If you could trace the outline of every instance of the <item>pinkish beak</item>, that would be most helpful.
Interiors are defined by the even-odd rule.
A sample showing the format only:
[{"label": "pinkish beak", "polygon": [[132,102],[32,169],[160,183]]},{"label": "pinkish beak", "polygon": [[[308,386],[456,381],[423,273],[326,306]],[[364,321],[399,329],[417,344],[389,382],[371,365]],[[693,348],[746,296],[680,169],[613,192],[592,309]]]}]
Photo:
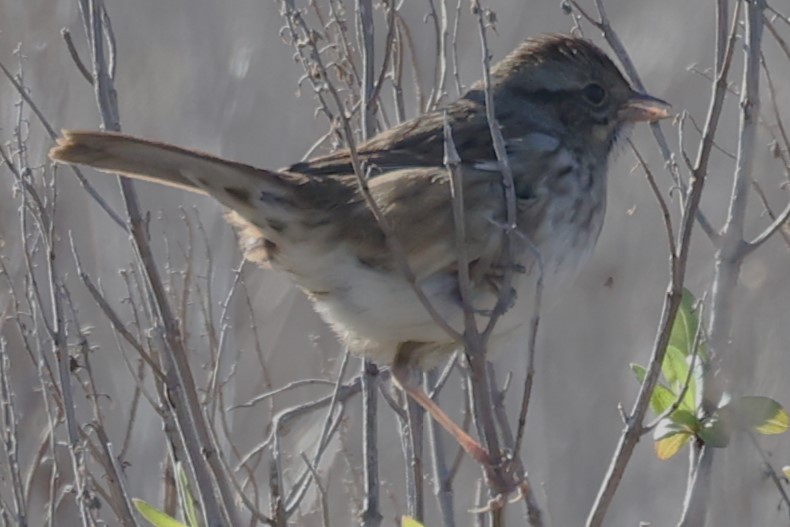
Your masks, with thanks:
[{"label": "pinkish beak", "polygon": [[628,122],[654,122],[666,118],[670,116],[668,109],[671,106],[665,101],[647,94],[637,92],[633,92],[631,96],[618,112],[618,120]]}]

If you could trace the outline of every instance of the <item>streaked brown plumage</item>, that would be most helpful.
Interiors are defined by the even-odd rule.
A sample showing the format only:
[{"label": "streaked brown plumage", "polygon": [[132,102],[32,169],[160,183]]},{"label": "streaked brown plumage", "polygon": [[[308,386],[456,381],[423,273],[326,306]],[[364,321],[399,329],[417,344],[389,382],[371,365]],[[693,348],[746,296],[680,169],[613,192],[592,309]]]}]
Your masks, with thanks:
[{"label": "streaked brown plumage", "polygon": [[[381,363],[433,364],[453,348],[451,341],[422,307],[390,252],[382,232],[361,194],[346,150],[273,172],[168,145],[111,133],[66,131],[50,154],[55,161],[84,164],[103,170],[210,195],[232,210],[227,217],[239,230],[246,257],[287,271],[315,303],[317,310],[355,350]],[[605,210],[607,158],[618,136],[629,123],[654,120],[667,116],[664,102],[633,91],[607,55],[586,40],[550,35],[527,41],[491,70],[495,107],[515,179],[518,211],[517,225],[523,241],[515,249],[515,264],[526,271],[515,277],[516,304],[498,324],[496,334],[505,334],[528,321],[535,274],[527,240],[538,248],[546,267],[547,295],[557,283],[567,282],[597,242]],[[431,112],[380,134],[359,147],[360,158],[371,170],[370,191],[393,229],[423,290],[441,315],[456,328],[462,331],[462,311],[457,281],[457,259],[448,172],[443,163],[443,112]],[[445,110],[460,155],[464,186],[466,231],[474,307],[482,313],[493,308],[504,266],[512,264],[503,260],[504,193],[486,119],[483,86],[479,82]]]}]

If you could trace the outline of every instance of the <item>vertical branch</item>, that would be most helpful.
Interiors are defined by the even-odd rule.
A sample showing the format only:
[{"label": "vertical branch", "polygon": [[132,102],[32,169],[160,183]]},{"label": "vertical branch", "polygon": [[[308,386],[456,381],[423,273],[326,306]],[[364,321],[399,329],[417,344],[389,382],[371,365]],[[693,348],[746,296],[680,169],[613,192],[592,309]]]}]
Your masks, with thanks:
[{"label": "vertical branch", "polygon": [[449,55],[447,47],[447,43],[449,32],[449,16],[447,0],[440,0],[440,18],[438,42],[439,46],[437,55],[438,67],[438,83],[434,87],[434,107],[441,104],[446,94],[446,89]]},{"label": "vertical branch", "polygon": [[726,222],[722,230],[721,243],[715,257],[714,278],[711,297],[712,301],[711,316],[709,333],[713,349],[723,355],[727,350],[730,337],[735,300],[734,295],[743,259],[747,251],[744,235],[744,221],[754,160],[756,130],[759,111],[759,81],[761,44],[763,29],[763,11],[765,7],[764,0],[746,3],[746,31],[745,62],[742,84],[740,104],[741,109],[737,157],[729,208]]},{"label": "vertical branch", "polygon": [[[445,451],[438,423],[432,419],[428,419],[428,443],[431,451],[432,465],[432,479],[434,491],[439,507],[444,527],[455,527],[455,521],[453,507],[452,477],[445,458]],[[424,385],[429,394],[435,390],[438,384],[435,370],[424,374]]]},{"label": "vertical branch", "polygon": [[[76,414],[76,408],[71,382],[71,358],[68,347],[66,329],[66,322],[58,268],[60,262],[55,249],[56,237],[54,220],[57,201],[57,187],[53,181],[49,211],[40,199],[36,199],[39,226],[46,252],[46,267],[52,319],[49,326],[49,333],[52,355],[57,365],[58,380],[60,387],[61,404],[65,417],[68,440],[68,448],[71,459],[76,491],[77,504],[83,525],[89,525],[93,523],[88,506],[90,493],[88,489],[88,472],[85,461],[85,450],[80,437],[80,430]],[[17,128],[17,140],[22,141],[21,130]]]},{"label": "vertical branch", "polygon": [[[363,444],[363,461],[365,496],[361,523],[365,527],[376,527],[381,524],[383,518],[380,512],[379,497],[377,412],[378,401],[377,396],[378,369],[372,362],[365,360],[362,366]],[[360,90],[362,105],[361,125],[363,142],[375,134],[376,126],[375,122],[376,104],[372,98],[374,91],[375,74],[374,29],[372,7],[372,0],[356,0],[358,37],[362,56],[363,72]],[[353,141],[349,136],[348,141]]]},{"label": "vertical branch", "polygon": [[387,392],[379,390],[398,417],[400,439],[404,457],[406,506],[408,515],[418,521],[423,521],[424,513],[424,496],[423,451],[424,409],[411,397],[404,390],[402,401],[396,401]]},{"label": "vertical branch", "polygon": [[[461,13],[462,0],[458,0],[455,9],[455,17],[452,35],[452,41],[451,43],[452,53],[453,75],[456,92],[456,96],[460,97],[463,92],[463,87],[460,78],[460,71],[458,55],[458,36]],[[446,2],[450,0],[442,0]]]},{"label": "vertical branch", "polygon": [[362,527],[378,527],[383,519],[379,509],[378,441],[377,426],[377,391],[376,387],[378,371],[376,366],[371,361],[364,361],[362,375],[363,429],[363,443],[364,487],[365,493],[362,517]]},{"label": "vertical branch", "polygon": [[363,141],[373,136],[376,132],[375,116],[376,112],[376,101],[372,99],[374,92],[375,70],[374,29],[372,0],[356,0],[358,37],[360,41],[360,46],[363,70],[362,86],[360,88],[360,96],[362,103],[361,124]]},{"label": "vertical branch", "polygon": [[502,185],[504,189],[505,210],[506,212],[505,241],[503,250],[505,265],[499,298],[483,334],[486,341],[491,334],[498,320],[510,306],[512,299],[512,293],[511,289],[514,269],[513,250],[515,239],[517,235],[516,214],[516,197],[513,173],[510,164],[500,126],[497,120],[494,96],[490,75],[490,66],[491,54],[488,46],[486,24],[488,19],[493,17],[493,13],[487,9],[483,9],[478,0],[475,0],[473,6],[478,22],[482,52],[483,74],[486,116],[493,145],[502,178]]},{"label": "vertical branch", "polygon": [[[493,19],[493,12],[482,7],[479,0],[475,0],[472,6],[473,12],[477,17],[482,55],[482,63],[486,116],[493,145],[502,178],[506,216],[505,234],[503,249],[505,263],[500,293],[487,325],[482,333],[466,334],[468,359],[470,364],[469,377],[473,414],[481,437],[491,459],[498,463],[503,458],[493,415],[490,385],[484,354],[487,342],[499,318],[509,307],[512,301],[512,293],[511,289],[514,269],[513,250],[516,233],[516,200],[514,180],[499,124],[496,118],[495,100],[490,75],[490,63],[491,55],[488,45],[486,24]],[[500,492],[512,486],[512,480],[504,489],[495,487],[510,479],[498,470],[496,474],[499,478],[499,482],[488,480],[493,492]],[[492,522],[494,526],[499,525],[502,520],[501,511],[492,513]],[[508,471],[513,467],[507,467]]]},{"label": "vertical branch", "polygon": [[[470,404],[479,436],[483,441],[489,458],[494,463],[499,463],[501,454],[490,397],[489,381],[485,363],[486,342],[477,325],[471,296],[472,292],[468,266],[469,262],[466,246],[464,200],[462,174],[460,166],[461,159],[456,148],[448,118],[445,113],[443,130],[444,148],[443,162],[449,172],[456,251],[458,262],[458,282],[464,317],[464,349],[469,366]],[[496,493],[505,492],[504,478],[497,474],[493,478],[489,477],[489,485],[497,488]],[[485,467],[487,477],[493,467]]]},{"label": "vertical branch", "polygon": [[433,29],[434,45],[434,55],[433,80],[430,93],[425,107],[419,110],[425,112],[432,111],[438,104],[441,97],[440,86],[444,80],[440,78],[443,73],[442,65],[444,32],[441,26],[442,22],[436,10],[434,0],[427,0],[428,13],[425,17],[426,21],[430,20]]},{"label": "vertical branch", "polygon": [[[602,525],[609,506],[614,496],[635,448],[644,431],[643,421],[649,406],[650,399],[658,379],[674,321],[682,299],[682,290],[689,253],[690,241],[704,186],[711,154],[727,88],[727,80],[733,54],[737,24],[737,10],[727,40],[717,40],[716,58],[724,57],[713,84],[710,105],[697,158],[692,171],[691,183],[686,193],[677,244],[670,252],[670,281],[664,302],[646,374],[630,414],[626,416],[626,427],[621,435],[601,486],[588,516],[586,526],[597,527]],[[726,0],[718,0],[717,10],[726,10]],[[727,23],[725,18],[717,17],[717,23]],[[720,29],[716,35],[723,35]]]},{"label": "vertical branch", "polygon": [[276,434],[274,439],[275,447],[270,450],[269,469],[270,509],[269,514],[273,521],[272,524],[275,527],[287,527],[287,522],[285,500],[283,493],[282,473],[279,464],[280,460],[278,444],[279,438]]},{"label": "vertical branch", "polygon": [[705,519],[710,491],[711,481],[710,475],[713,461],[713,449],[702,444],[700,440],[695,439],[690,450],[689,472],[686,493],[684,499],[682,513],[677,527],[696,527],[705,525]]},{"label": "vertical branch", "polygon": [[[189,458],[189,464],[194,472],[199,498],[205,520],[210,527],[238,523],[235,519],[235,506],[214,446],[200,408],[196,389],[179,333],[178,324],[173,314],[149,243],[145,224],[134,185],[128,179],[120,178],[121,190],[127,213],[132,246],[143,267],[157,327],[154,332],[161,347],[165,368],[168,401],[173,407],[176,414],[176,422]],[[117,96],[105,57],[103,21],[106,16],[103,0],[79,0],[86,23],[92,57],[94,88],[104,128],[108,130],[120,131],[120,124],[117,103]],[[215,484],[222,498],[222,504],[216,499]]]},{"label": "vertical branch", "polygon": [[[740,103],[741,110],[736,164],[727,218],[722,230],[714,260],[714,275],[711,298],[711,316],[709,328],[710,347],[720,359],[729,357],[732,352],[730,343],[736,300],[736,291],[741,270],[745,257],[749,254],[748,245],[744,238],[745,215],[752,178],[760,104],[759,92],[760,60],[764,22],[765,0],[753,0],[746,3],[745,29],[746,41]],[[696,440],[692,446],[695,452],[696,466],[692,466],[693,475],[689,480],[679,527],[691,527],[697,525],[704,525],[707,514],[713,467],[713,449]],[[712,393],[714,384],[711,373],[706,375],[703,409],[709,412],[715,409],[719,394]]]},{"label": "vertical branch", "polygon": [[[13,490],[13,508],[16,524],[22,527],[27,527],[27,499],[20,471],[18,455],[18,424],[14,394],[9,381],[10,360],[6,346],[6,340],[0,335],[0,416],[3,428],[0,432],[7,461],[8,475],[3,477],[9,477]],[[0,328],[5,321],[5,312],[0,317]]]}]

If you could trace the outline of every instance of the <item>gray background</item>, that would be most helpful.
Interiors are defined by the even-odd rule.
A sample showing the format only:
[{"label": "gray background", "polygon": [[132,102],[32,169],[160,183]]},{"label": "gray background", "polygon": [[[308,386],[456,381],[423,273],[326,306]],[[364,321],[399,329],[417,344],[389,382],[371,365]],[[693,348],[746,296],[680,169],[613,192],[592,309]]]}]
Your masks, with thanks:
[{"label": "gray background", "polygon": [[[628,362],[646,363],[667,281],[667,247],[658,208],[631,153],[624,150],[611,169],[607,220],[595,255],[566,296],[542,319],[537,379],[527,432],[526,465],[555,527],[582,525],[622,428],[617,403],[630,409],[637,387]],[[246,0],[106,0],[119,45],[117,86],[123,127],[129,133],[195,147],[243,162],[273,168],[295,162],[325,130],[325,121],[314,116],[314,101],[307,87],[298,95],[296,83],[302,72],[278,34],[283,23],[274,2]],[[707,109],[708,81],[686,69],[695,62],[702,70],[712,65],[713,4],[709,2],[606,1],[613,24],[625,43],[649,91],[703,121]],[[13,50],[21,41],[28,84],[34,98],[56,128],[96,128],[99,122],[91,90],[71,63],[58,31],[68,26],[87,58],[78,11],[74,1],[0,0],[0,61],[15,66]],[[738,358],[728,365],[743,393],[768,395],[790,406],[787,311],[790,306],[790,254],[779,237],[766,244],[744,266],[734,335]],[[105,403],[110,423],[125,424],[131,383],[106,323],[74,276],[65,233],[72,231],[88,272],[102,279],[108,298],[119,299],[125,294],[117,271],[132,261],[127,240],[65,170],[61,173],[58,221],[62,256],[84,324],[91,324],[103,385],[113,398]],[[307,300],[278,272],[262,271],[246,274],[270,377],[275,387],[297,379],[328,376],[338,363],[334,338],[311,309]],[[677,520],[684,488],[686,457],[659,463],[648,437],[639,445],[608,516],[608,525],[672,525]],[[756,452],[747,442],[737,442],[716,460],[712,526],[788,525],[775,488],[763,475]],[[211,284],[218,302],[233,279],[229,270],[238,260],[234,237],[214,202],[152,185],[139,184],[143,205],[153,212],[152,237],[163,258],[169,248],[177,266],[186,235],[177,207],[196,208],[205,226],[215,266]],[[526,37],[545,32],[568,31],[571,22],[555,1],[527,2],[501,0],[490,3],[500,18],[490,42],[495,58],[500,58]],[[156,502],[164,444],[157,420],[149,409],[136,422],[128,473],[130,493]],[[231,323],[240,328],[229,344],[228,366],[241,349],[239,372],[226,397],[238,403],[265,389],[253,347],[246,308],[238,301]],[[349,522],[346,491],[355,489],[341,452],[345,447],[353,463],[359,463],[359,421],[352,418],[345,425],[343,446],[338,440],[322,466],[334,484],[332,510],[337,526]],[[381,425],[385,520],[405,511],[402,460],[391,413],[384,407]],[[0,171],[0,249],[18,284],[24,272],[18,238],[18,216],[8,171]],[[719,155],[712,164],[702,208],[718,226],[725,215],[733,162]],[[13,355],[24,432],[37,437],[43,423],[39,395],[22,388],[35,374],[21,354]],[[712,276],[712,247],[697,230],[687,284],[698,296],[706,292]],[[766,149],[766,136],[761,134],[756,170],[776,211],[783,207],[788,195],[779,189],[783,174]],[[464,2],[465,21],[459,43],[463,80],[468,84],[480,76],[478,36]],[[245,449],[258,442],[266,430],[265,413],[240,411],[229,415],[235,442]],[[409,2],[405,12],[424,51],[422,81],[428,83],[432,34],[422,21],[423,2]],[[467,460],[456,485],[459,525],[469,524],[464,515],[477,473]],[[15,116],[13,89],[0,81],[0,138],[10,140]],[[644,151],[665,190],[670,186],[650,133],[642,126],[632,136]],[[303,421],[287,436],[294,453],[310,449],[321,422]],[[737,140],[737,104],[730,98],[717,142],[732,152]],[[511,371],[519,388],[525,360],[517,346],[496,356],[499,372]],[[766,53],[778,87],[788,87],[788,65],[767,36]],[[778,466],[790,463],[790,443],[786,435],[760,439]],[[115,180],[92,173],[88,176],[109,202],[121,211]],[[50,144],[31,116],[31,150],[41,163]],[[193,317],[190,346],[204,359],[206,349],[198,316]],[[754,234],[767,223],[753,195],[747,232]],[[304,389],[278,398],[279,409],[326,391]],[[57,525],[70,525],[76,516],[67,507]],[[515,410],[520,394],[511,389],[508,408]],[[663,127],[676,146],[677,131],[667,122]],[[693,152],[698,135],[691,130],[685,139]],[[298,522],[317,526],[318,516],[310,514]],[[454,387],[444,405],[455,411]],[[787,109],[790,90],[784,89],[780,102]],[[587,27],[587,36],[600,43],[598,33]],[[0,310],[8,298],[0,287]],[[358,414],[358,402],[350,404],[350,415]],[[206,259],[198,243],[197,259]]]}]

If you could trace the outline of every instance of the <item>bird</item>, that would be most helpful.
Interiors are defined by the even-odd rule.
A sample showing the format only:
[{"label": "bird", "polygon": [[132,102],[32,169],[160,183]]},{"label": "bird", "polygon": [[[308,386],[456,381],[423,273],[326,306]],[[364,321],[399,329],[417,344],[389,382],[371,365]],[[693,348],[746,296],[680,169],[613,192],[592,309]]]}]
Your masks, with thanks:
[{"label": "bird", "polygon": [[[312,302],[316,310],[353,352],[378,364],[391,366],[394,378],[475,456],[474,440],[453,423],[424,392],[409,382],[409,371],[434,367],[460,347],[445,326],[463,334],[465,309],[471,310],[476,321],[485,325],[502,295],[509,295],[509,308],[495,324],[491,338],[498,339],[529,323],[536,279],[543,278],[545,297],[552,299],[569,283],[593,251],[603,226],[609,156],[634,123],[656,121],[669,116],[667,102],[634,89],[606,53],[587,39],[554,34],[530,38],[491,68],[489,88],[513,181],[515,218],[508,218],[507,191],[486,115],[486,89],[482,79],[444,108],[415,117],[357,145],[355,155],[366,174],[355,174],[353,152],[347,148],[276,170],[262,169],[181,147],[111,132],[65,130],[49,154],[55,162],[77,164],[210,196],[228,208],[227,219],[236,229],[245,258],[261,265],[285,271]],[[462,195],[463,247],[457,242],[452,179],[445,155],[446,131],[457,150]],[[461,291],[461,263],[466,263],[467,291]],[[516,236],[507,228],[512,219]]]}]

